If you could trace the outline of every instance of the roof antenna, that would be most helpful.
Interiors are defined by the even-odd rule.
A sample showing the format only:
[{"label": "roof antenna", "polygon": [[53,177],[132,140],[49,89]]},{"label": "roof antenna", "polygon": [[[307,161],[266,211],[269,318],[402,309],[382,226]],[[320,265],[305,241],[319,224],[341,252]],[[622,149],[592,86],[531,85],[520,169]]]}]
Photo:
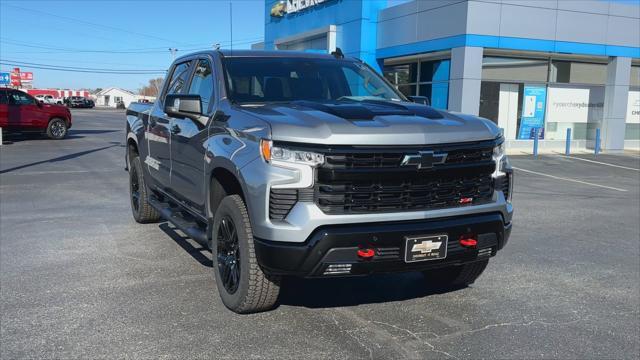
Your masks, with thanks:
[{"label": "roof antenna", "polygon": [[344,59],[344,55],[342,51],[338,46],[335,51],[331,52],[331,56],[332,55],[337,59]]}]

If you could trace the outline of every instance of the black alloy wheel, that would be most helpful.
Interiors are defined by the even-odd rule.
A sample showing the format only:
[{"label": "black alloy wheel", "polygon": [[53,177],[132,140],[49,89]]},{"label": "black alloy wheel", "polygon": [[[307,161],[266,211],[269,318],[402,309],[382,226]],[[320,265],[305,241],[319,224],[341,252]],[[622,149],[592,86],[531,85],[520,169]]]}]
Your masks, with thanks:
[{"label": "black alloy wheel", "polygon": [[240,281],[240,256],[238,236],[234,222],[229,216],[225,216],[221,219],[217,235],[217,261],[219,274],[225,288],[230,295],[237,291]]},{"label": "black alloy wheel", "polygon": [[131,203],[134,213],[139,213],[140,209],[140,203],[141,199],[140,188],[139,176],[137,167],[133,166],[129,169],[130,175],[130,185]]},{"label": "black alloy wheel", "polygon": [[142,165],[137,154],[131,157],[129,168],[130,199],[133,217],[139,223],[149,223],[158,221],[160,217],[159,213],[151,206],[148,200],[149,195],[144,181]]}]

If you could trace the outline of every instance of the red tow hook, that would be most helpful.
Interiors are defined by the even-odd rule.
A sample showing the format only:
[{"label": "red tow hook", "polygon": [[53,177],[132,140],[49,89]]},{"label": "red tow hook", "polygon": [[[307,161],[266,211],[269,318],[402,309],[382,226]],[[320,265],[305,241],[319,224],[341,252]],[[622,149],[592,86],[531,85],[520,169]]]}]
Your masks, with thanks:
[{"label": "red tow hook", "polygon": [[363,259],[368,260],[374,257],[375,253],[374,249],[368,248],[361,248],[357,250],[357,254],[359,258]]},{"label": "red tow hook", "polygon": [[473,238],[475,237],[471,235],[462,235],[459,239],[459,243],[464,247],[471,248],[475,248],[477,245],[477,239]]}]

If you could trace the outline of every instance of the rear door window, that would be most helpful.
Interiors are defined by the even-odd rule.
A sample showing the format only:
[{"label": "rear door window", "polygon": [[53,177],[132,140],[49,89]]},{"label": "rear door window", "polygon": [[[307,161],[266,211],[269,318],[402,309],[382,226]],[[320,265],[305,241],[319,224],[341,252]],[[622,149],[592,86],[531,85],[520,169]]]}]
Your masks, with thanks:
[{"label": "rear door window", "polygon": [[8,103],[7,98],[7,92],[2,90],[0,90],[0,104],[4,105]]}]

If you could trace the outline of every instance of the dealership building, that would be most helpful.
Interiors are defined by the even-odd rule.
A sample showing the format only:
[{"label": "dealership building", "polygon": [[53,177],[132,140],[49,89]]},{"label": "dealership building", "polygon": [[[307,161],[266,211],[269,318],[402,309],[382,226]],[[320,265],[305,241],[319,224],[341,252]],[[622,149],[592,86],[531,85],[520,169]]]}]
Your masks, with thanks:
[{"label": "dealership building", "polygon": [[612,0],[574,1],[556,0],[425,0],[409,1],[364,0],[265,0],[265,40],[253,48],[331,52],[339,47],[345,55],[359,58],[378,70],[404,94],[426,96],[434,107],[478,115],[494,121],[502,128],[510,148],[529,148],[536,133],[540,136],[540,147],[563,148],[569,128],[574,147],[592,148],[599,128],[602,149],[611,151],[640,147],[640,7],[638,3]]}]

